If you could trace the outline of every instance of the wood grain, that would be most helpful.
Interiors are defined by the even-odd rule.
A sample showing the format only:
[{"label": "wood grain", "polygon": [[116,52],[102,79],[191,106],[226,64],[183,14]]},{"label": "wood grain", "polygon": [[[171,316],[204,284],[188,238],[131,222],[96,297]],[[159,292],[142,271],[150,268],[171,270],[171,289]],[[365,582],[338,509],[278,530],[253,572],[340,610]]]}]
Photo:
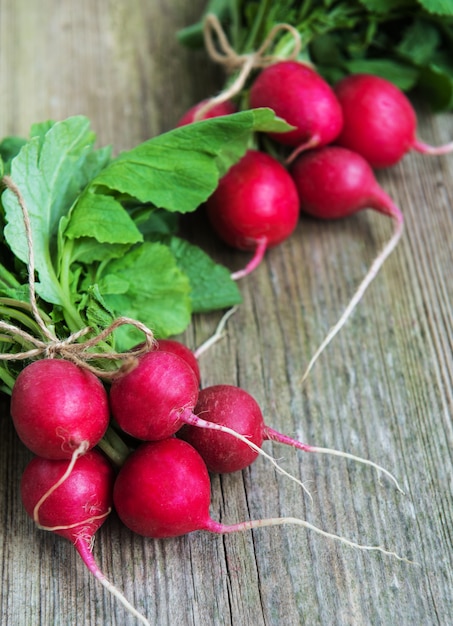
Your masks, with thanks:
[{"label": "wood grain", "polygon": [[[305,366],[391,232],[389,219],[366,212],[341,222],[321,223],[303,217],[292,239],[267,253],[264,264],[240,284],[245,302],[229,321],[227,336],[200,359],[204,385],[223,382],[240,385],[256,397],[270,425],[313,444],[345,450],[378,462],[398,476],[406,494],[399,493],[391,482],[365,466],[329,456],[302,454],[272,443],[265,446],[288,470],[306,482],[314,501],[262,459],[241,474],[213,478],[211,515],[222,522],[283,515],[299,517],[363,544],[383,545],[417,564],[353,549],[298,527],[287,526],[222,537],[199,533],[167,541],[154,541],[131,535],[114,517],[101,529],[93,551],[103,571],[155,625],[314,626],[447,626],[453,623],[453,429],[452,425],[453,249],[453,157],[431,158],[410,153],[397,167],[378,173],[379,181],[401,208],[407,221],[404,236],[345,328],[322,355],[304,386],[300,382]],[[112,144],[118,152],[172,127],[184,110],[219,86],[222,73],[203,56],[180,47],[175,32],[199,17],[205,2],[176,0],[106,0],[54,1],[0,0],[0,135],[26,135],[31,123],[81,113],[90,117],[101,145]],[[22,509],[18,493],[20,475],[29,457],[15,435],[5,405],[0,420],[0,556],[2,571],[0,599],[2,625],[39,626],[131,625],[137,623],[91,578],[68,542],[36,529]],[[232,270],[242,267],[248,256],[221,245],[197,218],[190,223],[190,235]],[[428,142],[440,143],[453,138],[453,117],[420,110],[419,135]],[[183,338],[194,348],[212,333],[221,314],[197,316]]]}]

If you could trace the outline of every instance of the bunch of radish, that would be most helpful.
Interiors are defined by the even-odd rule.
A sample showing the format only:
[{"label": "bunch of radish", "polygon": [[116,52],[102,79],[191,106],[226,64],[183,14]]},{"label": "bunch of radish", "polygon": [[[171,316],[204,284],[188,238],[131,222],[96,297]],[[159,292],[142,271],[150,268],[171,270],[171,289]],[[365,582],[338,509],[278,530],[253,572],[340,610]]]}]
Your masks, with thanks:
[{"label": "bunch of radish", "polygon": [[11,393],[11,414],[18,436],[34,455],[24,471],[21,482],[21,495],[25,509],[38,527],[62,536],[72,542],[90,572],[143,624],[150,623],[104,575],[95,562],[92,552],[94,536],[113,510],[130,530],[143,536],[155,538],[173,537],[200,530],[216,533],[228,533],[278,524],[297,524],[351,546],[393,554],[378,546],[364,546],[320,529],[301,519],[290,517],[249,520],[229,525],[214,521],[210,516],[211,488],[210,473],[229,473],[242,470],[252,464],[260,454],[271,461],[280,471],[303,486],[300,481],[286,472],[262,448],[264,441],[270,440],[309,452],[329,453],[367,464],[384,473],[398,485],[391,474],[373,462],[339,451],[311,446],[292,439],[265,424],[259,405],[249,393],[238,387],[223,384],[202,388],[197,354],[176,340],[162,340],[153,347],[136,355],[131,351],[132,362],[118,368],[114,377],[106,382],[81,365],[62,358],[41,358],[25,366],[18,375]]},{"label": "bunch of radish", "polygon": [[[332,328],[311,360],[305,372],[304,379],[321,352],[344,324],[385,261],[398,243],[403,231],[403,214],[377,182],[374,170],[396,164],[411,150],[435,156],[453,151],[453,142],[437,147],[430,146],[416,137],[416,114],[408,98],[394,85],[381,77],[365,74],[349,75],[332,87],[311,66],[296,60],[277,60],[253,75],[246,90],[239,93],[239,101],[252,108],[269,107],[293,128],[284,133],[269,133],[265,139],[258,137],[257,144],[225,175],[217,189],[206,203],[206,213],[217,235],[228,244],[238,249],[255,251],[252,260],[241,270],[233,274],[234,278],[243,278],[259,265],[267,248],[277,245],[289,237],[296,228],[300,212],[323,220],[339,219],[368,208],[393,218],[394,233],[375,260],[336,324]],[[194,107],[180,120],[179,124],[193,122],[212,115],[224,115],[237,109],[232,101],[222,103],[217,95],[211,110],[205,101]]]}]

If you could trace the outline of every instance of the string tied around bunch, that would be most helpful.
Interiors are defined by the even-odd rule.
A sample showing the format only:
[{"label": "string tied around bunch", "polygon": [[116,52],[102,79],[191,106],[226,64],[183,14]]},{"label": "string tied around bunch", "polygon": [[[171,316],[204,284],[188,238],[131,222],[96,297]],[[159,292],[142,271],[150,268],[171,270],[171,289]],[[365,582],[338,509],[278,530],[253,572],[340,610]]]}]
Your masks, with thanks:
[{"label": "string tied around bunch", "polygon": [[282,59],[277,54],[266,54],[283,31],[289,32],[292,36],[294,43],[291,53],[284,58],[288,60],[296,60],[302,48],[301,35],[295,27],[286,23],[281,23],[274,25],[258,48],[254,52],[243,54],[238,54],[231,45],[219,20],[215,14],[207,14],[204,20],[203,32],[205,47],[211,60],[223,66],[228,74],[238,71],[238,75],[232,83],[217,95],[209,99],[203,106],[199,108],[195,116],[195,120],[199,120],[214,106],[230,100],[242,90],[249,76],[254,69],[263,68]]},{"label": "string tied around bunch", "polygon": [[[53,358],[60,357],[71,361],[77,365],[89,370],[100,378],[111,379],[119,374],[118,369],[108,370],[92,365],[88,361],[100,360],[122,361],[121,373],[135,366],[138,356],[152,349],[155,345],[154,333],[143,323],[138,320],[124,316],[119,316],[108,326],[95,335],[80,341],[85,336],[93,333],[94,329],[90,326],[86,326],[64,338],[59,338],[45,323],[39,311],[36,300],[34,254],[31,225],[28,210],[22,193],[11,177],[5,175],[0,182],[14,194],[21,208],[28,250],[28,283],[30,304],[33,316],[40,329],[44,339],[34,336],[23,329],[0,319],[0,332],[15,341],[33,346],[26,350],[14,353],[0,353],[0,360],[23,360],[39,358]],[[132,352],[95,352],[91,349],[108,338],[117,328],[126,324],[133,326],[144,334],[145,340]]]}]

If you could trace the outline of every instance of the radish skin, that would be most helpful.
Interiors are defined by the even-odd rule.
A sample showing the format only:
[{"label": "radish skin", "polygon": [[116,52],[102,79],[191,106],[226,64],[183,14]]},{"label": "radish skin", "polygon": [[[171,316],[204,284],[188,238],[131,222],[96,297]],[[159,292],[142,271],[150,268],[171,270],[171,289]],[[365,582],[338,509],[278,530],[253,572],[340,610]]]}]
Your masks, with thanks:
[{"label": "radish skin", "polygon": [[276,62],[262,70],[250,88],[249,103],[251,108],[268,107],[296,129],[283,133],[269,133],[270,137],[281,144],[294,147],[295,151],[289,156],[289,163],[302,151],[329,144],[337,138],[343,125],[342,109],[332,88],[314,69],[303,63],[287,60]]},{"label": "radish skin", "polygon": [[176,127],[180,127],[186,125],[199,121],[218,117],[235,113],[237,109],[235,105],[231,101],[227,101],[210,105],[210,99],[205,99],[190,108],[177,122]]},{"label": "radish skin", "polygon": [[254,255],[246,267],[232,274],[232,279],[237,280],[251,273],[261,262],[267,249],[279,244],[289,237],[297,226],[299,215],[299,199],[293,180],[285,167],[272,156],[262,151],[249,149],[246,153],[221,179],[217,188],[206,202],[206,210],[208,218],[215,232],[227,244],[240,250],[253,251]]},{"label": "radish skin", "polygon": [[381,77],[368,74],[354,74],[345,77],[335,85],[334,90],[343,111],[343,128],[336,140],[337,144],[361,154],[373,168],[382,168],[389,167],[397,163],[411,150],[430,155],[443,155],[453,151],[453,142],[438,146],[431,146],[418,139],[416,135],[417,123],[416,114],[409,100],[402,91],[389,81]]},{"label": "radish skin", "polygon": [[22,502],[27,513],[35,522],[39,528],[53,532],[71,541],[87,568],[104,587],[118,599],[129,613],[133,615],[145,625],[150,626],[149,621],[131,605],[125,597],[106,577],[98,567],[91,551],[94,535],[107,518],[112,508],[113,498],[114,472],[111,465],[103,455],[96,450],[91,450],[77,458],[73,458],[69,463],[65,460],[45,459],[35,456],[28,464],[23,473],[20,486]]},{"label": "radish skin", "polygon": [[156,350],[174,353],[185,361],[191,368],[195,374],[199,384],[201,383],[201,376],[197,358],[192,350],[181,342],[170,339],[159,339],[157,343]]},{"label": "radish skin", "polygon": [[69,459],[81,444],[86,444],[86,450],[93,448],[101,439],[108,428],[109,418],[108,396],[102,382],[92,373],[64,359],[44,358],[27,365],[19,374],[12,389],[10,411],[17,434],[26,447],[38,456],[51,459]]}]

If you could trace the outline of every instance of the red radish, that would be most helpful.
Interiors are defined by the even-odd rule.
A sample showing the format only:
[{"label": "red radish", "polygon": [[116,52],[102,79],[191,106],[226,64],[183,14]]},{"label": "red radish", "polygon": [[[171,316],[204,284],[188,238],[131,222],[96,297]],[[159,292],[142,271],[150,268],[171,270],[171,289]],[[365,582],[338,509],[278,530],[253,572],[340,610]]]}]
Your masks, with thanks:
[{"label": "red radish", "polygon": [[312,68],[305,64],[295,61],[279,61],[262,70],[250,88],[249,103],[251,108],[266,107],[273,109],[277,116],[281,117],[296,129],[283,133],[268,133],[274,140],[284,145],[298,148],[289,159],[293,160],[294,156],[304,150],[329,144],[339,135],[343,122],[342,110],[333,90],[327,82]]},{"label": "red radish", "polygon": [[137,367],[113,380],[109,393],[111,411],[121,429],[126,433],[140,440],[157,440],[164,439],[174,434],[183,425],[185,414],[190,415],[197,401],[199,386],[197,378],[192,368],[179,356],[170,352],[156,350],[147,353],[137,359]]},{"label": "red radish", "polygon": [[205,99],[190,108],[179,120],[176,125],[176,127],[183,126],[201,120],[213,118],[231,114],[237,111],[236,106],[231,101],[227,101],[218,103],[214,103],[209,107],[210,99]]},{"label": "red radish", "polygon": [[113,415],[122,431],[142,441],[154,441],[163,440],[175,434],[185,424],[191,424],[198,428],[218,430],[239,439],[272,462],[278,470],[305,488],[303,484],[280,467],[273,458],[257,446],[245,436],[228,427],[202,419],[193,412],[198,399],[199,389],[198,381],[192,369],[185,361],[175,354],[156,350],[146,353],[137,359],[137,366],[133,369],[113,380],[110,390],[110,404]]},{"label": "red radish", "polygon": [[[293,439],[277,431],[265,424],[260,406],[254,398],[246,391],[233,385],[220,384],[204,388],[200,392],[194,412],[209,421],[229,427],[245,436],[259,447],[267,440],[275,441],[308,452],[326,453],[361,462],[384,472],[396,485],[401,490],[395,478],[386,470],[372,462],[341,451],[309,445]],[[248,466],[257,458],[258,454],[244,443],[219,431],[196,428],[187,424],[178,432],[178,436],[193,446],[202,457],[209,471],[217,473],[227,473],[241,470]]]},{"label": "red radish", "polygon": [[288,524],[295,524],[303,526],[330,538],[338,540],[348,545],[368,550],[376,550],[397,556],[377,546],[362,546],[343,538],[324,531],[301,519],[288,517],[261,519],[228,525],[214,521],[209,514],[211,485],[207,468],[199,453],[189,444],[177,438],[171,438],[161,441],[143,443],[130,455],[120,470],[115,482],[113,496],[115,508],[122,522],[132,531],[143,536],[158,538],[165,538],[183,535],[198,530],[221,534],[247,530],[261,527]]},{"label": "red radish", "polygon": [[285,167],[273,157],[264,152],[249,149],[241,160],[230,168],[206,203],[207,215],[214,229],[221,239],[230,245],[241,250],[253,250],[255,254],[251,262],[242,270],[232,275],[235,280],[250,273],[261,261],[267,248],[277,245],[289,237],[296,227],[299,216],[299,201],[294,183]]},{"label": "red radish", "polygon": [[145,624],[150,624],[106,578],[97,565],[91,551],[95,533],[105,521],[111,510],[114,479],[114,473],[110,464],[102,454],[96,450],[92,450],[77,458],[73,457],[69,464],[67,460],[44,459],[40,457],[34,457],[25,468],[21,481],[21,497],[26,511],[39,527],[62,536],[71,541],[88,569],[104,587],[116,597],[126,608],[131,613]]},{"label": "red radish", "polygon": [[403,217],[398,207],[379,185],[369,164],[362,156],[348,149],[337,146],[327,146],[300,155],[291,168],[291,174],[298,190],[300,202],[301,211],[321,219],[335,219],[345,217],[367,208],[374,209],[392,218],[395,224],[394,234],[375,260],[338,322],[330,331],[311,361],[304,375],[304,380],[317,357],[343,325],[384,262],[393,250],[401,237],[403,229]]},{"label": "red radish", "polygon": [[68,459],[82,443],[87,451],[98,443],[105,433],[109,423],[108,397],[102,382],[92,373],[67,360],[47,358],[33,362],[25,367],[18,375],[11,393],[11,415],[19,438],[34,453],[42,457],[52,459]]},{"label": "red radish", "polygon": [[181,342],[170,339],[158,339],[156,349],[162,351],[174,353],[185,361],[193,370],[199,383],[201,382],[201,375],[197,359],[193,351]]},{"label": "red radish", "polygon": [[342,131],[336,140],[337,144],[361,154],[373,168],[384,168],[395,164],[410,150],[433,155],[440,155],[453,151],[453,142],[437,147],[428,145],[416,138],[416,114],[408,98],[394,84],[383,78],[368,74],[353,74],[344,78],[337,83],[334,90],[342,108],[344,121]]}]

